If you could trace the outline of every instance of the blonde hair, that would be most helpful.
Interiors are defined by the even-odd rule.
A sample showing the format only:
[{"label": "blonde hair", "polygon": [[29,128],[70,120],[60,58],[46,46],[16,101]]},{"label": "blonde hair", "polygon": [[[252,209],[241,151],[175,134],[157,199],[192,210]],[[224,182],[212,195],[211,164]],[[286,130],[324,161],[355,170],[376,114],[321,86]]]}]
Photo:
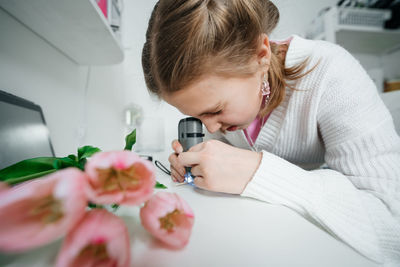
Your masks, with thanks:
[{"label": "blonde hair", "polygon": [[[160,0],[155,6],[150,18],[142,54],[142,63],[146,84],[150,92],[161,98],[162,94],[169,94],[181,90],[197,80],[204,75],[213,74],[228,76],[247,76],[256,73],[255,66],[250,64],[256,55],[260,44],[260,36],[264,33],[269,35],[276,26],[279,20],[279,11],[271,1],[265,0]],[[285,88],[290,85],[286,82],[301,78],[308,73],[302,73],[306,66],[306,61],[297,66],[290,68],[284,68],[284,58],[278,55],[276,45],[271,44],[272,53],[268,75],[271,91],[270,102],[260,113],[266,115],[281,103],[285,95]]]}]

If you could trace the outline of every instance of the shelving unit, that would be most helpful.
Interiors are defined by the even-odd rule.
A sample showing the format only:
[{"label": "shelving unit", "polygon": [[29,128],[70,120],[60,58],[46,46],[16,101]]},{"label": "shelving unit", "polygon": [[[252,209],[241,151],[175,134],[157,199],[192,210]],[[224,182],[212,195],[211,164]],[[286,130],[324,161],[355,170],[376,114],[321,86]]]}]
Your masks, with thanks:
[{"label": "shelving unit", "polygon": [[[360,53],[376,54],[377,55],[390,53],[399,49],[400,49],[400,30],[388,30],[383,28],[383,25],[368,25],[369,20],[366,20],[366,25],[360,25],[343,22],[341,16],[344,16],[340,9],[332,7],[325,13],[313,21],[313,26],[308,33],[306,37],[313,39],[320,39],[339,44],[351,52]],[[382,16],[390,17],[390,11],[365,11],[368,12],[381,12]],[[356,18],[359,23],[362,18]]]},{"label": "shelving unit", "polygon": [[80,65],[107,65],[119,63],[123,60],[124,54],[119,41],[114,34],[102,12],[94,0],[0,0],[0,7],[64,54],[73,61]]}]

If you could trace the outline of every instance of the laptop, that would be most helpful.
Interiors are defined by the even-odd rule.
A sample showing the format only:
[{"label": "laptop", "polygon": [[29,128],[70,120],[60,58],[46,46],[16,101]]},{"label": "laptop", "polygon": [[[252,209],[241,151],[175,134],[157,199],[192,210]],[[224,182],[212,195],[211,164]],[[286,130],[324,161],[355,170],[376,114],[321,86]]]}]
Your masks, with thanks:
[{"label": "laptop", "polygon": [[38,157],[55,157],[54,150],[50,138],[49,133],[41,107],[33,102],[27,100],[0,90],[0,169],[1,169],[26,159]]}]

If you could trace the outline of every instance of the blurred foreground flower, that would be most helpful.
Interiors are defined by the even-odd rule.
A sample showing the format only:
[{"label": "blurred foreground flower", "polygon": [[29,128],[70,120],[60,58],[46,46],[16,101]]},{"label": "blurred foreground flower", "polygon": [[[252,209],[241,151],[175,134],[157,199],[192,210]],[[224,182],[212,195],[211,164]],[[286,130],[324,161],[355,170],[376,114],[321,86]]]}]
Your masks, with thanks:
[{"label": "blurred foreground flower", "polygon": [[5,190],[1,191],[0,196],[0,251],[17,252],[22,251],[46,244],[65,235],[84,214],[87,204],[87,199],[84,191],[87,179],[83,172],[75,168],[69,168],[54,173],[39,179],[30,181]]},{"label": "blurred foreground flower", "polygon": [[155,171],[153,166],[149,161],[142,159],[136,154],[130,151],[113,151],[111,152],[100,152],[95,154],[88,162],[85,166],[85,171],[89,177],[89,189],[88,196],[91,201],[100,204],[119,204],[138,205],[149,199],[153,192],[156,183],[155,178]]},{"label": "blurred foreground flower", "polygon": [[194,213],[186,202],[178,195],[174,193],[159,192],[146,202],[140,211],[141,222],[145,229],[151,233],[155,237],[170,246],[176,248],[183,248],[188,243],[194,221]]},{"label": "blurred foreground flower", "polygon": [[98,147],[86,146],[78,148],[77,155],[72,154],[62,158],[52,157],[41,157],[24,160],[0,170],[0,251],[9,252],[20,252],[40,246],[66,235],[62,248],[57,258],[57,266],[130,266],[130,242],[128,232],[124,222],[117,216],[104,209],[104,204],[112,204],[112,208],[121,205],[140,205],[147,202],[140,212],[143,226],[156,237],[174,248],[182,248],[188,243],[194,219],[193,212],[184,200],[172,193],[159,193],[151,198],[155,188],[167,188],[155,180],[155,170],[151,162],[143,159],[130,150],[136,141],[136,132],[135,130],[126,137],[125,151],[102,152]]},{"label": "blurred foreground flower", "polygon": [[65,239],[62,247],[57,259],[56,267],[106,266],[121,267],[130,266],[130,245],[128,231],[123,220],[117,216],[103,209],[94,209],[87,212],[83,219],[68,234]]},{"label": "blurred foreground flower", "polygon": [[10,188],[8,184],[3,182],[0,182],[0,193],[3,192],[5,192],[6,191]]}]

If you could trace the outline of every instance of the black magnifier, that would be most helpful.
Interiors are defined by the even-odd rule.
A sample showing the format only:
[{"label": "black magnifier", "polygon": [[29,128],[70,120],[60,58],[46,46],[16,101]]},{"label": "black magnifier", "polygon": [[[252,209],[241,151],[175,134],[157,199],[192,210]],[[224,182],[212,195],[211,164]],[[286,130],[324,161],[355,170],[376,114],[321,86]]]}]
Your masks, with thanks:
[{"label": "black magnifier", "polygon": [[[183,152],[185,152],[195,145],[203,142],[203,136],[204,138],[202,123],[199,119],[193,117],[189,117],[180,120],[178,126],[178,139],[183,148]],[[194,185],[194,177],[191,173],[191,167],[185,167],[186,172],[184,176],[185,182],[191,185]]]}]

